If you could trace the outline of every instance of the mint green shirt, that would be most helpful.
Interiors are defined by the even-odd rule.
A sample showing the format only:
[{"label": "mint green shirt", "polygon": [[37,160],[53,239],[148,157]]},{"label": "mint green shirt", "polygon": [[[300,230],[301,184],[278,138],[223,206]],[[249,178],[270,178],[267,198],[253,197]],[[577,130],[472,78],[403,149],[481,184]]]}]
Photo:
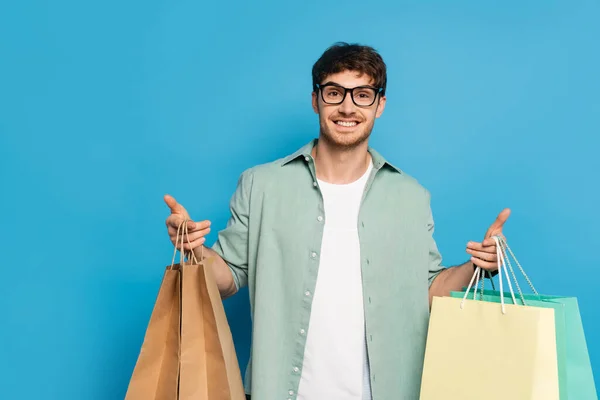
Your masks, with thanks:
[{"label": "mint green shirt", "polygon": [[[245,378],[246,391],[256,400],[295,399],[302,371],[304,349],[310,321],[312,300],[319,266],[321,241],[326,217],[311,151],[317,141],[313,140],[290,156],[243,171],[230,204],[231,216],[225,229],[220,231],[213,248],[230,266],[237,288],[248,285],[253,324],[251,355]],[[429,316],[428,289],[432,281],[443,269],[440,255],[433,237],[434,228],[429,192],[414,179],[389,163],[370,147],[373,169],[365,188],[358,219],[366,333],[372,396],[374,400],[418,400]]]}]

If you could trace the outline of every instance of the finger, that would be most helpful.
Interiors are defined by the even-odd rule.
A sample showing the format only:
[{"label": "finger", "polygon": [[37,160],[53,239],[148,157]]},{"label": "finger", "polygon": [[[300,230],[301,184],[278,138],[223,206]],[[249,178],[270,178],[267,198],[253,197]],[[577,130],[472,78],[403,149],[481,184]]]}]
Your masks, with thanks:
[{"label": "finger", "polygon": [[477,258],[482,260],[494,262],[497,261],[497,257],[496,253],[485,252],[481,251],[476,251],[468,249],[467,252],[468,253]]},{"label": "finger", "polygon": [[183,246],[185,250],[192,250],[204,244],[206,239],[204,237],[189,243],[186,241]]},{"label": "finger", "polygon": [[210,228],[208,228],[203,230],[191,233],[188,233],[188,234],[184,239],[185,242],[192,242],[205,236],[210,232]]},{"label": "finger", "polygon": [[[485,239],[482,243],[483,246],[494,247],[495,249],[496,244],[495,240],[493,238],[489,237],[490,238]],[[504,236],[501,234],[497,235],[503,238]]]},{"label": "finger", "polygon": [[164,200],[168,207],[172,210],[176,209],[181,206],[177,203],[176,199],[172,196],[167,194],[167,195],[164,196]]},{"label": "finger", "polygon": [[[189,240],[189,241],[184,238],[183,242],[184,248],[185,246],[189,247],[191,243],[192,247],[193,248],[198,246],[198,244],[204,243],[206,239],[205,237],[202,237],[195,240]],[[171,235],[170,239],[173,245],[177,245],[177,248],[180,249],[182,244],[181,242],[181,238],[180,236],[178,240],[176,235]]]},{"label": "finger", "polygon": [[511,213],[511,211],[509,208],[505,208],[498,216],[496,220],[496,223],[500,225],[503,225],[508,219]]},{"label": "finger", "polygon": [[482,251],[490,253],[496,253],[496,248],[495,243],[493,239],[490,239],[492,244],[493,245],[487,245],[485,241],[483,243],[477,242],[468,242],[467,245],[467,249],[475,250],[478,251]]},{"label": "finger", "polygon": [[176,230],[182,223],[184,219],[185,218],[181,215],[177,214],[172,214],[166,219],[166,223],[168,227],[172,227]]},{"label": "finger", "polygon": [[[166,219],[166,223],[168,227],[172,227],[176,229],[178,229],[182,224],[184,220],[184,219],[189,218],[180,214],[172,214]],[[187,226],[189,231],[196,227],[196,223],[195,222],[188,219]]]},{"label": "finger", "polygon": [[169,195],[165,195],[164,200],[167,205],[170,209],[172,213],[177,214],[181,214],[189,218],[189,216],[186,209],[175,200],[175,198]]},{"label": "finger", "polygon": [[482,268],[486,270],[493,271],[497,269],[498,269],[498,264],[495,262],[486,261],[479,259],[475,257],[472,257],[471,260],[475,265]]},{"label": "finger", "polygon": [[502,230],[503,226],[509,218],[511,211],[511,210],[507,208],[500,212],[496,219],[491,225],[489,229],[487,231],[485,237],[487,238],[493,235],[495,231]]},{"label": "finger", "polygon": [[207,229],[211,226],[211,221],[207,220],[198,222],[190,221],[189,220],[188,227],[188,233],[196,232],[199,231]]},{"label": "finger", "polygon": [[181,232],[181,230],[178,234],[177,229],[170,227],[168,230],[168,234],[171,239],[171,240],[174,244],[175,240],[177,240],[181,241],[183,239],[185,242],[185,237]]}]

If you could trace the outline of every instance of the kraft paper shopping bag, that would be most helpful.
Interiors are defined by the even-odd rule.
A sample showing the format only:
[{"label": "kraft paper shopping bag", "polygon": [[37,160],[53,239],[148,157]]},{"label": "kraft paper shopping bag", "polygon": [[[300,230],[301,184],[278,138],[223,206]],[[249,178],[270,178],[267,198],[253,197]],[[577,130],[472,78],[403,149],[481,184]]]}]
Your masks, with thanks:
[{"label": "kraft paper shopping bag", "polygon": [[[136,365],[127,391],[126,400],[244,400],[245,396],[239,367],[231,334],[222,302],[212,270],[212,260],[202,257],[199,262],[191,252],[189,261],[185,261],[182,245],[180,263],[175,264],[175,252],[171,265],[167,268]],[[178,229],[175,251],[187,236],[187,220]],[[171,310],[166,320],[164,310]]]},{"label": "kraft paper shopping bag", "polygon": [[164,274],[136,364],[129,383],[126,400],[170,400],[177,399],[179,370],[180,316],[180,274],[169,266]]},{"label": "kraft paper shopping bag", "polygon": [[245,399],[245,395],[234,345],[221,298],[212,273],[211,260],[207,258],[203,263],[181,266],[182,279],[181,302],[182,317],[181,322],[182,326],[181,335],[181,353],[180,400],[222,400]]}]

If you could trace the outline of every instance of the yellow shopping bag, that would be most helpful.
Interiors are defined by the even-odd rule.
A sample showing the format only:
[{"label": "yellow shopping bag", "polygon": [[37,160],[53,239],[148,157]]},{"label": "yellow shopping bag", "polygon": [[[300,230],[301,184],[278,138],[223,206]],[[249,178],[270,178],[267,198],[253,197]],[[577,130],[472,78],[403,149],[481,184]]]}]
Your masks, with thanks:
[{"label": "yellow shopping bag", "polygon": [[[478,268],[463,298],[439,297],[433,299],[425,356],[420,400],[446,400],[450,399],[471,400],[559,400],[559,385],[554,314],[554,309],[505,304],[504,297],[499,303],[468,299],[468,295],[474,280],[478,279],[481,272]],[[498,257],[499,263],[500,292],[502,293],[502,269],[505,274],[514,301],[514,293],[499,249]]]}]

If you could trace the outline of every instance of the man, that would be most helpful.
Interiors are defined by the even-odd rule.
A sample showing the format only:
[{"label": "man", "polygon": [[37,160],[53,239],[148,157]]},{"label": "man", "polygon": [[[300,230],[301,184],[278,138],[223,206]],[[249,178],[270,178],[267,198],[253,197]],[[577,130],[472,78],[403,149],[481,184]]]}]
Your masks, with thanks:
[{"label": "man", "polygon": [[[433,237],[434,225],[430,207],[430,194],[417,181],[388,162],[367,143],[376,120],[382,115],[386,102],[386,66],[378,53],[370,47],[340,43],[328,48],[313,67],[312,106],[320,121],[319,137],[287,157],[243,171],[230,204],[231,218],[211,249],[205,249],[205,255],[215,258],[213,266],[219,289],[224,298],[233,295],[243,286],[248,285],[253,319],[252,350],[245,381],[246,391],[254,400],[287,399],[313,400],[418,399],[431,299],[462,288],[472,277],[475,265],[492,271],[497,269],[495,246],[490,236],[500,234],[510,211],[505,209],[488,230],[482,243],[472,241],[466,248],[472,259],[459,267],[444,268]],[[199,254],[210,228],[210,221],[189,222],[189,244],[184,248]],[[168,232],[174,243],[178,224],[190,215],[172,196],[164,196],[172,214],[167,219]]]}]

